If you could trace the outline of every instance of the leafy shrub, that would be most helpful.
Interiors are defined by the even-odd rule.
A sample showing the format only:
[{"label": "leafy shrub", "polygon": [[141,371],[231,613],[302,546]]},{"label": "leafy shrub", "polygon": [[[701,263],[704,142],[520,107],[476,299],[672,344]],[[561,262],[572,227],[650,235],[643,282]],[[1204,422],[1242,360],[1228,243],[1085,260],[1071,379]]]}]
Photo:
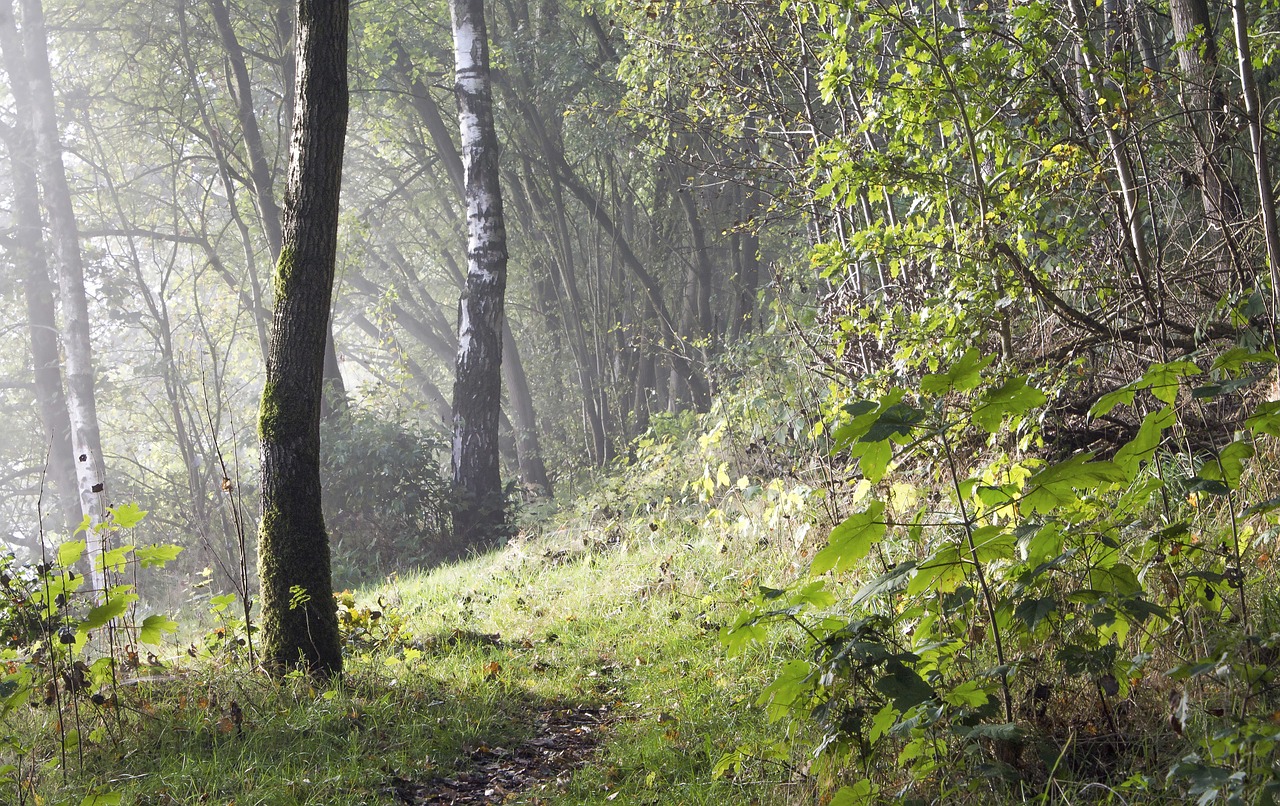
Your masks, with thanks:
[{"label": "leafy shrub", "polygon": [[[1271,758],[1280,738],[1275,728],[1277,641],[1261,595],[1275,580],[1268,567],[1280,498],[1242,507],[1243,484],[1263,435],[1280,436],[1280,404],[1262,403],[1241,433],[1209,453],[1174,463],[1161,458],[1181,445],[1180,414],[1215,396],[1239,393],[1274,356],[1235,349],[1215,359],[1207,373],[1190,359],[1152,365],[1142,377],[1098,399],[1091,414],[1102,417],[1118,406],[1135,407],[1142,424],[1135,437],[1108,460],[1082,453],[1055,463],[1031,454],[1037,414],[1048,398],[1024,376],[994,377],[974,349],[945,372],[926,376],[914,390],[895,388],[874,399],[849,401],[832,418],[835,453],[854,469],[856,510],[838,522],[804,578],[788,591],[762,587],[754,605],[722,635],[732,650],[769,637],[766,621],[796,626],[803,653],[787,661],[759,699],[773,718],[816,729],[819,766],[837,777],[854,761],[862,779],[841,791],[838,803],[883,802],[885,797],[943,799],[985,790],[1001,779],[1023,786],[1023,798],[1047,792],[1048,778],[1147,791],[1165,777],[1171,793],[1239,799],[1277,786]],[[877,569],[852,597],[840,591],[848,571],[861,572]],[[721,761],[722,772],[745,762],[741,750]]]},{"label": "leafy shrub", "polygon": [[366,412],[353,412],[327,428],[323,436],[322,475],[326,524],[330,533],[335,586],[348,587],[385,576],[390,571],[430,563],[442,557],[449,532],[449,482],[441,469],[439,456],[447,450],[442,440],[405,421],[383,419]]}]

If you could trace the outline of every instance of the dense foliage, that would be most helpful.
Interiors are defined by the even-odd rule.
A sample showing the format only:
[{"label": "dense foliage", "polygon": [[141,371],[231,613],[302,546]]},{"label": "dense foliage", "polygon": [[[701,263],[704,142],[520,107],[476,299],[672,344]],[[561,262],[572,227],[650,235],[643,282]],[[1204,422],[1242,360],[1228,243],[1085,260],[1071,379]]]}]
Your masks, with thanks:
[{"label": "dense foliage", "polygon": [[[677,548],[777,551],[775,574],[756,566],[726,583],[697,588],[699,636],[720,633],[740,673],[778,732],[706,741],[735,750],[704,761],[719,787],[785,769],[778,791],[842,804],[963,799],[1270,802],[1277,790],[1275,541],[1280,528],[1274,473],[1280,240],[1274,195],[1280,14],[1260,0],[812,0],[637,3],[608,0],[501,0],[488,6],[509,253],[502,445],[508,487],[527,504],[509,552],[526,560],[542,549],[532,535],[571,533],[587,558],[647,542],[659,581],[636,597],[676,596]],[[98,688],[129,655],[86,638],[143,601],[118,578],[92,599],[73,565],[82,506],[142,502],[154,527],[190,550],[167,569],[175,578],[211,580],[189,598],[219,623],[197,656],[233,666],[251,655],[254,426],[270,322],[293,81],[291,3],[265,0],[46,4],[0,3],[7,86],[0,103],[5,159],[1,351],[0,501],[13,558],[0,562],[8,712],[49,684],[65,693],[83,662]],[[339,581],[355,585],[447,558],[451,494],[440,470],[466,260],[462,170],[449,89],[454,54],[445,3],[356,4],[352,11],[352,95],[324,434],[325,515]],[[83,341],[52,314],[87,304],[107,481],[87,498],[50,456],[77,409],[44,393],[52,366]],[[70,200],[58,207],[24,162],[52,145],[24,140],[25,68],[48,56]],[[51,278],[69,250],[54,208],[78,221],[86,299]],[[122,536],[109,519],[84,535],[86,553],[121,551]],[[348,595],[337,608],[349,635],[378,621]],[[106,576],[133,560],[112,553],[90,572]],[[424,651],[396,632],[397,663]],[[545,548],[549,581],[568,550]],[[541,611],[508,579],[520,613]]]}]

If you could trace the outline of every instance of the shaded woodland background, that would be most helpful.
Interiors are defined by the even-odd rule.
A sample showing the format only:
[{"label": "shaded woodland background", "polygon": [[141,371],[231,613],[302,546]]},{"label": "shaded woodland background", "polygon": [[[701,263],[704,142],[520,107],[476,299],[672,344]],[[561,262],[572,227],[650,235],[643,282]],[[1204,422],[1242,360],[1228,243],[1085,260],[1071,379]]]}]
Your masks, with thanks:
[{"label": "shaded woodland background", "polygon": [[[790,727],[785,743],[739,747],[697,762],[721,777],[778,763],[809,793],[843,805],[889,797],[1051,797],[1066,775],[1078,796],[1097,784],[1116,797],[1274,798],[1280,650],[1272,560],[1280,503],[1270,466],[1280,422],[1274,379],[1280,243],[1274,196],[1280,14],[1271,2],[1188,0],[931,0],[587,2],[500,0],[488,8],[510,258],[504,362],[503,460],[525,546],[583,532],[572,550],[622,566],[635,545],[654,567],[632,593],[652,609],[666,596],[711,597],[695,627],[727,643],[748,690],[716,713],[754,702]],[[218,0],[108,3],[0,1],[5,90],[0,102],[0,295],[0,540],[30,560],[104,505],[138,502],[151,513],[143,529],[186,547],[148,600],[233,590],[249,602],[258,442],[255,425],[273,298],[293,82],[292,3]],[[444,456],[465,253],[447,5],[395,2],[352,4],[350,119],[323,424],[326,504],[339,589],[439,561],[452,526]],[[469,584],[519,603],[491,620],[544,631],[543,613],[503,586],[523,565]],[[428,651],[396,634],[368,642],[400,659]],[[474,652],[512,665],[515,649],[482,633]],[[548,545],[537,571],[551,581],[568,551]],[[351,598],[339,605],[346,623],[376,621]],[[750,574],[705,570],[751,557]],[[681,545],[702,565],[679,578]],[[475,629],[470,592],[457,629]]]}]

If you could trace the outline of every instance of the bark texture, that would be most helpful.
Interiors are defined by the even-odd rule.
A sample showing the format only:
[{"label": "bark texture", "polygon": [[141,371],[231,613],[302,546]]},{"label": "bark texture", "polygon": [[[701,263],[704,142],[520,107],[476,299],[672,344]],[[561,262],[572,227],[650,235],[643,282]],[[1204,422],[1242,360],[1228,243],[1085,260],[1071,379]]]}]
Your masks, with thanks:
[{"label": "bark texture", "polygon": [[459,305],[458,344],[453,401],[452,467],[454,484],[459,497],[454,524],[455,551],[461,551],[499,539],[505,527],[498,438],[507,247],[499,179],[498,146],[493,117],[487,34],[482,0],[450,0],[455,45],[456,91],[459,112],[467,230],[467,280]]},{"label": "bark texture", "polygon": [[[43,9],[40,0],[21,0],[23,45],[27,70],[26,74],[32,102],[32,120],[40,177],[52,240],[61,300],[62,331],[65,360],[68,410],[71,423],[73,450],[82,511],[96,523],[101,521],[104,513],[105,473],[97,415],[89,317],[78,229],[65,170],[50,67]],[[90,557],[101,552],[100,532],[88,532]],[[103,581],[95,573],[94,584],[100,587]]]},{"label": "bark texture", "polygon": [[328,538],[321,508],[319,428],[326,344],[335,265],[341,174],[348,109],[347,70],[348,0],[298,0],[295,111],[282,230],[282,246],[274,277],[276,300],[259,422],[262,457],[262,517],[259,552],[266,666],[275,674],[299,666],[320,677],[339,674],[342,666],[331,578]]}]

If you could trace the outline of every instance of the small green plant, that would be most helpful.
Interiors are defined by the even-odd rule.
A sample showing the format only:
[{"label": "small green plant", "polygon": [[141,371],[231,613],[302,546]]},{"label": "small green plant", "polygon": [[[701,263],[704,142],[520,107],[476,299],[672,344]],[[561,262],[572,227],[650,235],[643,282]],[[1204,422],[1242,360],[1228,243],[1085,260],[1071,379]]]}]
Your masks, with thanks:
[{"label": "small green plant", "polygon": [[[91,531],[100,550],[95,557],[86,556],[88,539],[71,539],[34,566],[18,566],[12,556],[0,557],[0,627],[4,632],[4,646],[0,651],[0,719],[2,725],[23,706],[53,708],[58,715],[52,726],[55,753],[32,744],[36,737],[15,732],[0,736],[0,777],[13,776],[19,803],[36,800],[30,783],[47,761],[55,763],[65,776],[73,758],[83,768],[85,748],[115,741],[133,717],[121,700],[127,680],[142,664],[139,647],[162,645],[178,624],[163,614],[140,615],[141,599],[135,587],[139,568],[161,568],[183,550],[177,546],[123,544],[147,514],[134,504],[109,508],[105,520],[95,525],[85,521],[75,535]],[[83,564],[89,564],[106,586],[100,591],[86,591]],[[121,797],[109,788],[93,792],[84,802],[118,803]],[[147,662],[159,662],[149,652]]]},{"label": "small green plant", "polygon": [[295,585],[290,587],[290,600],[288,604],[288,609],[292,611],[301,607],[310,602],[312,597],[302,586]]},{"label": "small green plant", "polygon": [[[833,452],[856,466],[855,512],[839,520],[804,578],[791,589],[760,588],[755,605],[722,632],[731,653],[768,637],[767,621],[793,624],[803,649],[759,696],[771,719],[816,725],[818,767],[837,777],[852,762],[862,780],[841,790],[841,803],[870,803],[892,787],[900,798],[969,791],[995,776],[1019,785],[1072,771],[1119,783],[1127,761],[1089,736],[1129,741],[1121,706],[1159,715],[1174,697],[1177,733],[1189,731],[1186,702],[1205,702],[1204,737],[1201,750],[1176,764],[1169,780],[1209,799],[1272,786],[1265,763],[1278,735],[1269,722],[1271,662],[1261,660],[1273,640],[1256,634],[1249,559],[1263,542],[1247,518],[1266,520],[1280,500],[1239,511],[1237,496],[1258,436],[1280,433],[1280,404],[1262,404],[1237,437],[1187,465],[1185,475],[1174,475],[1160,459],[1185,407],[1248,387],[1251,367],[1275,362],[1272,355],[1233,350],[1212,362],[1210,382],[1190,387],[1202,370],[1191,359],[1152,365],[1141,378],[1098,399],[1091,414],[1102,417],[1120,405],[1147,409],[1133,437],[1106,460],[1086,452],[1053,462],[1028,453],[1046,395],[1025,376],[990,376],[991,360],[970,349],[945,372],[925,376],[915,391],[894,388],[875,399],[849,401],[833,416]],[[843,581],[870,566],[880,569],[851,596],[839,594]],[[1213,519],[1214,501],[1220,501],[1225,523]],[[740,761],[731,753],[721,771]]]}]

